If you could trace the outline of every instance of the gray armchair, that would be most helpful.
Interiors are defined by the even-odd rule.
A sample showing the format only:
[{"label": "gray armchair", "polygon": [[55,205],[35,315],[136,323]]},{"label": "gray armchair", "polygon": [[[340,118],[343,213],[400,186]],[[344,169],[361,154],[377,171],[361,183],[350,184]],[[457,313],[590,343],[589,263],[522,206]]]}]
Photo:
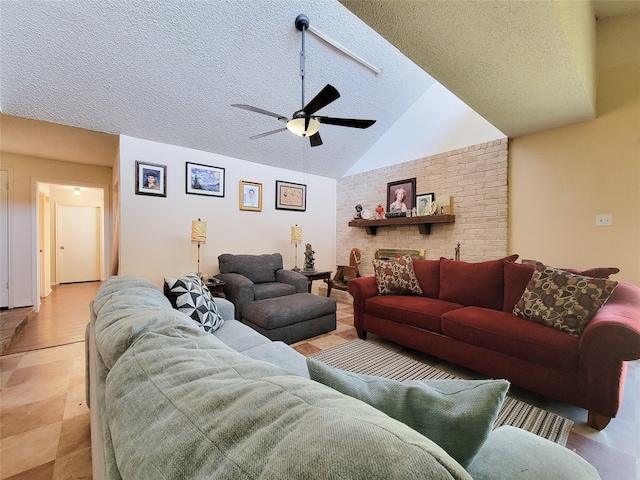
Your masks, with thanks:
[{"label": "gray armchair", "polygon": [[282,256],[278,253],[272,254],[253,255],[243,254],[239,255],[229,254],[223,254],[218,257],[220,273],[216,277],[225,282],[224,292],[228,300],[235,305],[235,319],[242,320],[242,306],[247,303],[255,301],[299,293],[308,292],[308,281],[306,276],[294,271],[284,269]]}]

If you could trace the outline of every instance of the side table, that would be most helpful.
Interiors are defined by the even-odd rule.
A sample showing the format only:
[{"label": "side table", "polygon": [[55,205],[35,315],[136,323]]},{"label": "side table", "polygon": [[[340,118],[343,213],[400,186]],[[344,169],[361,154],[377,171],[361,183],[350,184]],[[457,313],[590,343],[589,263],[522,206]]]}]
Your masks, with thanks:
[{"label": "side table", "polygon": [[226,298],[224,291],[224,287],[226,283],[223,281],[219,280],[215,282],[206,281],[205,285],[208,289],[213,297]]},{"label": "side table", "polygon": [[328,287],[327,292],[327,297],[329,297],[331,292],[332,284],[333,283],[331,277],[332,271],[310,271],[300,270],[299,272],[307,277],[308,281],[308,293],[311,293],[312,285],[313,280],[323,280],[327,283]]}]

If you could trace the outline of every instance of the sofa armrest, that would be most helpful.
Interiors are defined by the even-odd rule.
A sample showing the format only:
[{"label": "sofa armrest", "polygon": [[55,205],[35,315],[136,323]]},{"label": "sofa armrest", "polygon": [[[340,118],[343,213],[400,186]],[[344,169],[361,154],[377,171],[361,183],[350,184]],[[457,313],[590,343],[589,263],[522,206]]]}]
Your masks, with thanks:
[{"label": "sofa armrest", "polygon": [[369,298],[374,297],[378,295],[376,280],[374,276],[370,276],[368,277],[360,277],[352,279],[348,282],[347,290],[353,298],[354,318],[354,326],[356,329],[359,337],[364,339],[366,337],[366,333],[363,328],[365,305],[366,300]]},{"label": "sofa armrest", "polygon": [[233,303],[235,310],[235,319],[241,320],[242,316],[242,305],[246,303],[254,301],[254,283],[245,276],[235,273],[225,273],[216,275],[215,277],[225,282],[224,288],[224,292],[228,300]]},{"label": "sofa armrest", "polygon": [[580,360],[580,372],[584,377],[585,392],[583,393],[589,405],[600,404],[599,408],[589,409],[610,417],[615,417],[621,403],[626,369],[624,362],[640,359],[640,288],[628,282],[619,282],[612,295],[591,321],[581,337],[579,350]]},{"label": "sofa armrest", "polygon": [[295,286],[295,293],[304,293],[308,291],[308,280],[306,276],[298,272],[290,270],[284,269],[276,270],[276,281],[281,283],[285,283]]},{"label": "sofa armrest", "polygon": [[523,480],[557,479],[572,480],[596,480],[601,479],[596,469],[585,460],[569,449],[527,431],[511,426],[501,426],[493,431],[476,457],[467,470],[475,480],[510,480],[516,478]]},{"label": "sofa armrest", "polygon": [[219,297],[213,297],[213,300],[217,307],[219,315],[225,320],[231,320],[235,319],[235,307],[232,302],[226,299]]}]

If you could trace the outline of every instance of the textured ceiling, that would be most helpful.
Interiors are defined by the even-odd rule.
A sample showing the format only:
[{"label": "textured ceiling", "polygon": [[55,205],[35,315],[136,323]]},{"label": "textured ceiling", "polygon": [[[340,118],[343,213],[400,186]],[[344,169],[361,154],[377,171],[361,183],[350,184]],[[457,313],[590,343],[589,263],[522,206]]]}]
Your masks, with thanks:
[{"label": "textured ceiling", "polygon": [[[300,170],[335,178],[347,171],[433,83],[433,79],[336,1],[252,1],[150,2],[141,0],[113,1],[81,1],[64,2],[3,2],[0,11],[2,83],[0,106],[4,114],[184,146],[293,170]],[[317,113],[328,116],[375,119],[377,124],[365,130],[326,125],[321,127],[323,146],[310,148],[308,141],[287,131],[252,141],[248,137],[284,126],[277,119],[230,107],[231,103],[245,103],[288,116],[301,108],[300,56],[301,34],[293,23],[299,13],[306,13],[314,28],[376,66],[383,72],[379,76],[308,32],[306,38],[305,104],[328,83],[336,87],[342,97]]]},{"label": "textured ceiling", "polygon": [[[425,70],[508,136],[516,136],[594,117],[593,12],[599,17],[640,11],[640,2],[596,1],[592,11],[590,2],[524,1],[342,1],[381,34],[377,33],[339,2],[332,0],[300,1],[124,1],[72,0],[64,2],[2,2],[0,13],[0,103],[3,151],[110,165],[116,153],[117,140],[108,134],[121,134],[213,152],[255,162],[337,178],[347,172],[435,81]],[[299,12],[309,15],[311,26],[381,70],[377,75],[310,33],[306,33],[306,102],[329,82],[341,92],[341,98],[318,112],[323,115],[378,120],[367,130],[322,125],[323,146],[310,148],[306,140],[285,132],[250,141],[248,137],[282,127],[277,119],[230,107],[231,103],[244,103],[289,116],[301,106],[301,85],[299,73],[300,33],[293,24]],[[30,119],[73,127],[70,137],[61,143],[62,127]]]}]

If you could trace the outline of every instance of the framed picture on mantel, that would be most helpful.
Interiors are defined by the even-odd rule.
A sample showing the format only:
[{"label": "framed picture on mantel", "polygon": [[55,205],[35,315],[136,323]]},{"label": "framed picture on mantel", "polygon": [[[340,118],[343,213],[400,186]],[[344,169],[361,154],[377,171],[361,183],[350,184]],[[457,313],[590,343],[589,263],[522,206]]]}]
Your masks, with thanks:
[{"label": "framed picture on mantel", "polygon": [[387,183],[387,212],[392,213],[399,213],[411,211],[411,209],[415,206],[416,178]]},{"label": "framed picture on mantel", "polygon": [[417,214],[418,216],[431,215],[432,205],[435,197],[433,192],[429,193],[423,194],[416,196]]}]

